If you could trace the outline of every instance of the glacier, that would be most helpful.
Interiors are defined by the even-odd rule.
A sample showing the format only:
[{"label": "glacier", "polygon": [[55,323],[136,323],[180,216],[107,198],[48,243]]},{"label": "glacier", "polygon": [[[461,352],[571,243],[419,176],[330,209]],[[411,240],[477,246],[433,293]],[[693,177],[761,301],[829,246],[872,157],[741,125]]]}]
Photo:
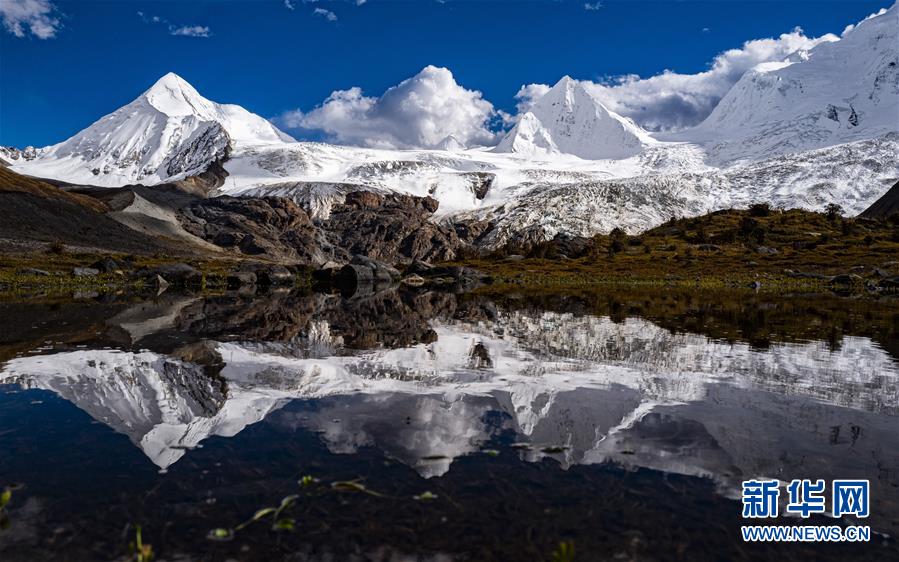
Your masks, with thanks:
[{"label": "glacier", "polygon": [[671,219],[760,202],[819,211],[833,202],[852,215],[862,212],[899,179],[899,4],[848,28],[841,38],[795,53],[783,62],[765,63],[744,74],[702,124],[678,133],[651,133],[605,107],[576,81],[566,76],[534,104],[495,147],[465,147],[450,135],[437,150],[387,150],[295,141],[268,121],[242,108],[208,101],[177,75],[167,74],[137,99],[60,144],[26,152],[0,151],[16,172],[83,185],[118,186],[136,183],[154,185],[181,180],[205,171],[213,162],[222,163],[228,176],[210,195],[289,197],[317,216],[327,216],[331,205],[352,190],[372,190],[434,197],[441,204],[433,220],[486,219],[494,223],[485,245],[499,247],[520,232],[535,229],[547,240],[560,233],[589,236],[619,227],[633,234]]}]

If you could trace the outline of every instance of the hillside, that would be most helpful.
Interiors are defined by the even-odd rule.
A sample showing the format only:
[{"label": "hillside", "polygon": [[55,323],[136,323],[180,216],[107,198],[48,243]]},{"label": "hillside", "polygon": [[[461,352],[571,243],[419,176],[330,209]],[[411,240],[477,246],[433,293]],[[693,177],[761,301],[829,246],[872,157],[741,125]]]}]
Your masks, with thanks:
[{"label": "hillside", "polygon": [[899,213],[899,181],[891,187],[891,189],[875,202],[867,209],[861,213],[860,217],[871,218],[885,218]]},{"label": "hillside", "polygon": [[42,181],[20,175],[0,166],[0,207],[5,215],[0,224],[0,253],[30,253],[37,249],[43,250],[55,244],[96,252],[122,252],[146,254],[162,251],[177,254],[186,253],[184,248],[162,239],[137,232],[110,218],[106,213],[111,210],[106,204],[89,196],[68,192]]},{"label": "hillside", "polygon": [[894,286],[885,280],[899,276],[899,222],[895,218],[887,220],[856,219],[840,216],[836,208],[830,214],[796,210],[775,210],[765,205],[757,205],[748,210],[724,210],[693,218],[674,219],[638,235],[629,235],[620,230],[590,238],[557,236],[554,240],[528,248],[508,246],[484,259],[471,260],[465,263],[489,272],[512,285],[588,285],[598,283],[671,283],[679,285],[747,285],[754,282],[784,286],[794,285]]}]

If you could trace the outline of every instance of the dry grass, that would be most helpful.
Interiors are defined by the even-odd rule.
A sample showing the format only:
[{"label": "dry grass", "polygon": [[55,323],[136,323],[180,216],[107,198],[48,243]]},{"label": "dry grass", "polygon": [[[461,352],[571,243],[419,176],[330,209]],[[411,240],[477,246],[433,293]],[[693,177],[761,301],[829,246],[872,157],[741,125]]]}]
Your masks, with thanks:
[{"label": "dry grass", "polygon": [[28,193],[46,198],[53,198],[68,201],[101,213],[109,211],[108,207],[97,199],[84,195],[67,192],[46,182],[14,173],[0,165],[0,191]]},{"label": "dry grass", "polygon": [[829,217],[822,214],[799,210],[773,211],[762,217],[762,211],[726,210],[691,219],[674,220],[637,236],[616,233],[594,237],[581,257],[574,259],[559,256],[555,244],[550,242],[532,249],[524,261],[505,260],[502,252],[489,258],[470,260],[465,264],[493,274],[502,283],[517,285],[553,285],[580,286],[596,284],[669,285],[709,287],[740,286],[758,280],[763,287],[792,289],[812,287],[827,283],[820,280],[792,277],[788,271],[832,275],[855,272],[863,277],[875,274],[875,268],[892,275],[899,275],[899,222]]}]

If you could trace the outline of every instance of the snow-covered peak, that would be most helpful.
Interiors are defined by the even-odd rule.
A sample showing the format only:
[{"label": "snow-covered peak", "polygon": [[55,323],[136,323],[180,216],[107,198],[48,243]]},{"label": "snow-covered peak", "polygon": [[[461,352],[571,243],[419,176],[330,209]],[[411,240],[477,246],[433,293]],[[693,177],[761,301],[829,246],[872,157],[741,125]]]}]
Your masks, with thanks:
[{"label": "snow-covered peak", "polygon": [[449,135],[440,142],[436,148],[439,150],[454,152],[459,152],[465,150],[465,146],[455,135]]},{"label": "snow-covered peak", "polygon": [[170,116],[207,115],[215,111],[215,104],[201,96],[195,88],[175,73],[170,72],[162,77],[142,95],[149,105],[162,113]]},{"label": "snow-covered peak", "polygon": [[497,146],[497,152],[514,152],[529,155],[543,155],[556,153],[569,154],[590,160],[627,158],[641,152],[646,145],[654,142],[647,133],[634,123],[610,110],[590,94],[580,82],[564,76],[548,92],[538,99],[530,111],[524,114],[516,125]]},{"label": "snow-covered peak", "polygon": [[847,29],[841,38],[821,43],[809,50],[794,54],[785,61],[764,63],[747,72],[729,91],[706,120],[695,129],[682,134],[685,139],[714,143],[711,151],[714,161],[753,160],[778,154],[800,152],[879,136],[899,131],[899,4],[891,7]]},{"label": "snow-covered peak", "polygon": [[134,183],[153,184],[180,179],[204,171],[213,161],[225,159],[230,152],[241,146],[293,142],[292,138],[279,130],[267,120],[236,105],[218,104],[205,98],[187,82],[174,73],[168,73],[132,102],[97,121],[64,142],[38,151],[36,158],[15,167],[18,172],[77,183],[115,186]]}]

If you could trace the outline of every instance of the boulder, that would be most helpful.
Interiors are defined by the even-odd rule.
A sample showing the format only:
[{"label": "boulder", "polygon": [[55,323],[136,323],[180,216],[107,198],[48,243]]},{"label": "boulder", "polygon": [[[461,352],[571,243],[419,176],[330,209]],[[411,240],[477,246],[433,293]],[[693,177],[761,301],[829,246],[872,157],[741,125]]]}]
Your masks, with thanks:
[{"label": "boulder", "polygon": [[174,264],[167,264],[142,271],[138,276],[151,279],[157,276],[159,276],[169,284],[174,286],[185,287],[198,287],[202,285],[203,281],[203,274],[199,271],[186,263],[176,263]]},{"label": "boulder", "polygon": [[373,269],[359,264],[347,264],[341,269],[337,277],[338,285],[346,287],[364,285],[370,285],[375,283],[375,274]]},{"label": "boulder", "polygon": [[391,266],[382,262],[369,258],[363,255],[354,255],[350,263],[355,265],[359,265],[371,268],[374,272],[375,278],[389,282],[399,278],[401,274],[398,270]]},{"label": "boulder", "polygon": [[269,286],[274,285],[283,285],[292,284],[294,280],[294,275],[286,267],[278,265],[259,267],[255,270],[257,284]]},{"label": "boulder", "polygon": [[105,273],[112,273],[123,268],[118,263],[110,258],[104,258],[92,264],[90,267],[98,270]]},{"label": "boulder", "polygon": [[163,292],[169,287],[169,283],[163,278],[157,274],[152,277],[149,283],[151,286],[157,289],[157,294],[161,294]]},{"label": "boulder", "polygon": [[402,280],[402,284],[413,287],[418,287],[422,286],[427,282],[424,278],[418,275],[413,274],[405,277]]},{"label": "boulder", "polygon": [[391,284],[400,277],[399,271],[388,265],[357,254],[350,262],[341,269],[336,279],[337,284],[342,288],[357,288],[362,286]]},{"label": "boulder", "polygon": [[856,274],[840,274],[835,276],[830,279],[830,283],[836,285],[852,285],[861,284],[863,281],[862,277]]},{"label": "boulder", "polygon": [[77,277],[86,277],[95,276],[101,272],[97,269],[89,267],[75,267],[73,270],[73,274]]},{"label": "boulder", "polygon": [[242,287],[254,285],[257,283],[257,275],[252,271],[243,270],[229,273],[226,278],[226,283],[229,289],[236,289]]},{"label": "boulder", "polygon": [[589,250],[591,243],[591,239],[584,237],[559,233],[551,241],[556,253],[561,257],[577,258],[583,256]]},{"label": "boulder", "polygon": [[325,263],[318,269],[312,272],[312,278],[314,282],[322,285],[329,286],[335,284],[335,278],[339,275],[342,265],[333,261],[329,261]]},{"label": "boulder", "polygon": [[50,276],[50,273],[44,270],[33,268],[24,268],[16,271],[20,275],[45,276]]},{"label": "boulder", "polygon": [[435,269],[433,265],[425,261],[419,260],[414,260],[411,264],[404,269],[404,273],[408,275],[417,275],[428,276],[433,269]]},{"label": "boulder", "polygon": [[806,272],[795,271],[788,269],[784,270],[784,272],[788,277],[799,278],[817,279],[824,280],[829,280],[832,278],[826,275],[814,273]]}]

